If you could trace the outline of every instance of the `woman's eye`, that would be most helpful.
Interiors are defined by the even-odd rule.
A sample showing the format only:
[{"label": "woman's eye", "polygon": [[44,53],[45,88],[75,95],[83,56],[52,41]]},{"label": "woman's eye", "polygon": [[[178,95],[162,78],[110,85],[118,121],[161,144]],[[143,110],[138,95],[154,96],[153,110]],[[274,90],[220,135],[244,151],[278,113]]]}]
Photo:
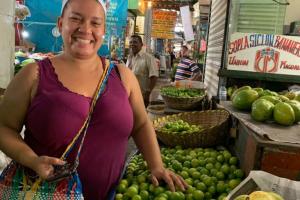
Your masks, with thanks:
[{"label": "woman's eye", "polygon": [[71,20],[76,22],[82,20],[80,18],[74,17],[69,18],[71,19]]},{"label": "woman's eye", "polygon": [[100,24],[102,23],[97,22],[92,22],[93,25],[97,27],[102,25]]}]

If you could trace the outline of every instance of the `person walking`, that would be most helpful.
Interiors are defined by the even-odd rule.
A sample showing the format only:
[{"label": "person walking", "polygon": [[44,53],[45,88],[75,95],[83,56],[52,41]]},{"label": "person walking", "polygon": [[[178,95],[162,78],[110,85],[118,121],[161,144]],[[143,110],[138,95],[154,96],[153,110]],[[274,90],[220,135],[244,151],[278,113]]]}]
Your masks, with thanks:
[{"label": "person walking", "polygon": [[126,65],[128,67],[132,70],[136,77],[139,83],[142,93],[144,101],[146,108],[149,103],[149,99],[151,92],[155,86],[159,75],[157,64],[156,65],[155,59],[151,54],[144,52],[142,52],[142,48],[143,44],[142,39],[139,35],[132,35],[130,39],[130,47],[131,53],[128,58]]}]

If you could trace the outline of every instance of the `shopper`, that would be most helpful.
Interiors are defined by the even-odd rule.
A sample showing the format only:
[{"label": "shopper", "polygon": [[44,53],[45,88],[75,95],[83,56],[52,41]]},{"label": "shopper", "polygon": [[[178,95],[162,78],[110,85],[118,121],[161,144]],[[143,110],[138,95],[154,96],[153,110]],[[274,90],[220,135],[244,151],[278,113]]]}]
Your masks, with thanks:
[{"label": "shopper", "polygon": [[[64,42],[64,52],[55,57],[41,61],[36,64],[30,64],[21,70],[7,88],[4,98],[0,106],[0,149],[17,162],[33,170],[41,177],[45,179],[53,174],[54,166],[65,164],[59,158],[84,122],[88,114],[91,101],[106,63],[96,54],[102,43],[105,32],[105,9],[103,1],[87,0],[83,3],[79,0],[71,0],[64,6],[62,15],[58,20],[58,27]],[[88,200],[101,200],[106,199],[109,192],[118,182],[124,165],[126,148],[129,136],[133,138],[148,164],[152,177],[153,182],[156,186],[159,180],[165,180],[173,191],[175,185],[182,189],[187,186],[181,177],[164,168],[160,154],[159,148],[152,125],[146,114],[138,82],[132,72],[125,67],[117,66],[110,73],[104,93],[100,97],[96,104],[80,156],[80,162],[78,170],[83,187],[84,197]],[[26,128],[24,141],[19,134],[24,124]]]},{"label": "shopper", "polygon": [[175,80],[182,80],[187,79],[191,80],[200,81],[202,76],[202,75],[201,71],[199,67],[189,56],[189,50],[187,46],[182,46],[181,53],[180,51],[181,58],[180,62],[177,67],[175,76]]},{"label": "shopper", "polygon": [[131,52],[128,58],[126,65],[128,67],[132,70],[136,77],[139,83],[142,93],[145,105],[146,107],[149,103],[149,99],[151,92],[155,86],[157,79],[159,75],[158,68],[154,57],[150,54],[142,51],[143,41],[142,43],[142,38],[138,35],[132,35],[130,41],[130,48]]}]

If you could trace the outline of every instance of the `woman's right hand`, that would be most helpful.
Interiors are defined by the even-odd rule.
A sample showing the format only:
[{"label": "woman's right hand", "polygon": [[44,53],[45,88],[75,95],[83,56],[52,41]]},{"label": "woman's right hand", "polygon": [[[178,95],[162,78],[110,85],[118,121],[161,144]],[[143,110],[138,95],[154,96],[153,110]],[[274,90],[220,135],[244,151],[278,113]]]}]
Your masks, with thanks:
[{"label": "woman's right hand", "polygon": [[35,159],[32,164],[32,168],[42,179],[46,179],[52,175],[53,175],[54,171],[54,165],[64,165],[66,162],[58,158],[51,157],[45,156],[41,156],[36,158]]}]

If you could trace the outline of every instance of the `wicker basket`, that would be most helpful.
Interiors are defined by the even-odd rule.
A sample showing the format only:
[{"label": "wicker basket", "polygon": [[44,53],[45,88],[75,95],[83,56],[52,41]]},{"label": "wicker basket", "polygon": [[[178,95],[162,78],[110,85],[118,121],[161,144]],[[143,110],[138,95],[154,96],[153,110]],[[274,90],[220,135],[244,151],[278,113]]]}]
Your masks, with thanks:
[{"label": "wicker basket", "polygon": [[[207,147],[217,145],[222,143],[227,130],[229,114],[226,110],[206,110],[208,111],[192,112],[186,112],[159,118],[154,121],[154,127],[156,131],[158,137],[160,141],[164,143],[165,145],[173,147],[179,145],[185,148],[194,147]],[[187,122],[191,125],[200,125],[205,129],[200,132],[189,133],[184,135],[176,133],[168,133],[160,131],[163,126],[168,122],[180,120],[180,119]]]},{"label": "wicker basket", "polygon": [[183,97],[181,98],[177,97],[173,97],[161,94],[161,95],[163,98],[166,105],[170,108],[181,110],[189,110],[199,108],[203,99],[205,96],[205,95],[197,97]]}]

